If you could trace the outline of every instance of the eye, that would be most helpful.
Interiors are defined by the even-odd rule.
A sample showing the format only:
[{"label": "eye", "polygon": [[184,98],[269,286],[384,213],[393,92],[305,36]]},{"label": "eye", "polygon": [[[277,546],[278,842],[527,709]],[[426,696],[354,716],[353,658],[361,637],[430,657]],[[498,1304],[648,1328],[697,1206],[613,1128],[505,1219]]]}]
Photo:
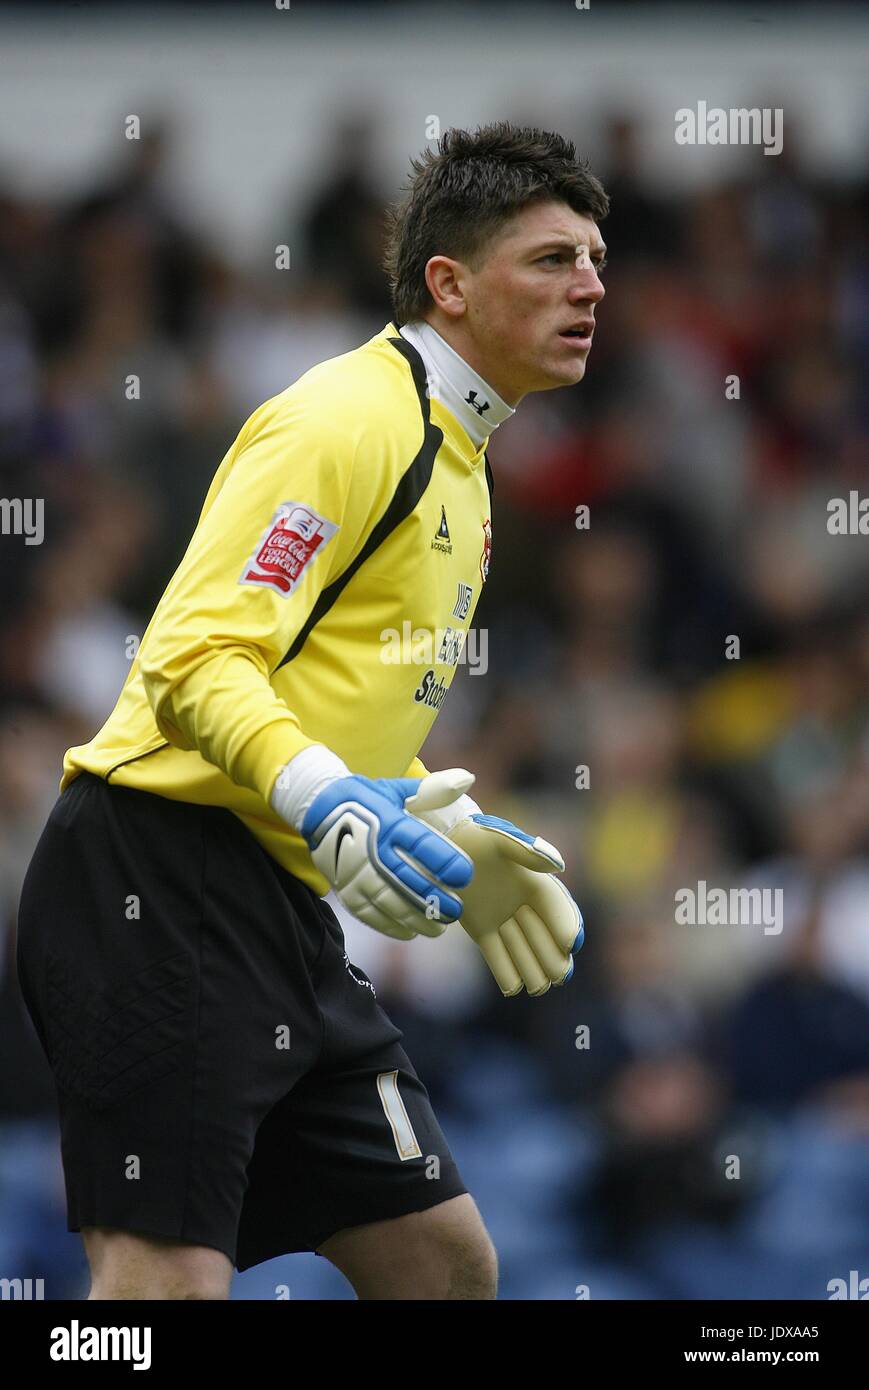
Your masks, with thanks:
[{"label": "eye", "polygon": [[549,253],[538,259],[540,262],[555,261],[560,263],[563,259],[563,253]]}]

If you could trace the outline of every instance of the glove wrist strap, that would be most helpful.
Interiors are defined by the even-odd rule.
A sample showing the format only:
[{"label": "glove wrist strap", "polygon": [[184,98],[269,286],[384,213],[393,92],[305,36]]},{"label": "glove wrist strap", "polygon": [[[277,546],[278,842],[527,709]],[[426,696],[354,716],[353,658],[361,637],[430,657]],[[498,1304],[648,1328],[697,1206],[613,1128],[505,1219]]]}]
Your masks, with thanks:
[{"label": "glove wrist strap", "polygon": [[280,770],[270,796],[270,803],[273,809],[296,830],[300,831],[306,812],[320,792],[333,781],[352,775],[344,761],[324,745],[316,744],[307,747],[297,754]]}]

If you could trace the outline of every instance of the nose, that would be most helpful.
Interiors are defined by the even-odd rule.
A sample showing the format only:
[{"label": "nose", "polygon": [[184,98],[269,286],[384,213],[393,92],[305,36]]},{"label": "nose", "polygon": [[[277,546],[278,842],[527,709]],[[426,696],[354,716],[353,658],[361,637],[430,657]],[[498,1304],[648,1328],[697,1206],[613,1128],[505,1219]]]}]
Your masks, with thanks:
[{"label": "nose", "polygon": [[577,270],[575,279],[570,291],[571,304],[587,303],[596,304],[602,300],[606,292],[596,270],[592,267],[585,267]]}]

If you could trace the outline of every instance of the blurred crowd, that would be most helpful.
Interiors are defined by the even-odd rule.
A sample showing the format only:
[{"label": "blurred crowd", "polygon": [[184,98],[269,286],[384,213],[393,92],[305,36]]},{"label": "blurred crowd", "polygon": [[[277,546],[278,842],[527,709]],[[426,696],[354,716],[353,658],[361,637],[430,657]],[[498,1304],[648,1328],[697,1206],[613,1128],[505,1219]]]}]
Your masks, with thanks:
[{"label": "blurred crowd", "polygon": [[[347,948],[398,1025],[501,1254],[504,1298],[827,1298],[827,1282],[869,1264],[869,536],[829,532],[829,500],[869,495],[865,381],[869,342],[866,168],[835,184],[808,173],[794,127],[777,159],[747,149],[739,176],[691,196],[656,187],[644,169],[642,122],[614,114],[589,138],[562,121],[611,193],[606,291],[584,384],[526,398],[489,446],[495,481],[492,573],[474,622],[489,642],[486,674],[462,667],[422,756],[429,767],[467,766],[477,773],[476,800],[559,845],[587,927],[572,983],[541,998],[504,1000],[459,928],[436,941],[393,942],[346,921]],[[56,794],[64,749],[91,737],[112,707],[129,668],[129,652],[184,550],[213,472],[249,412],[318,361],[354,348],[392,317],[381,259],[386,189],[376,174],[378,130],[363,111],[340,119],[319,183],[274,216],[244,268],[221,255],[166,174],[173,130],[155,125],[76,200],[23,197],[0,167],[0,495],[45,498],[45,544],[0,538],[0,1049],[9,1064],[0,1071],[0,1275],[47,1278],[47,1297],[79,1296],[86,1286],[79,1240],[66,1233],[51,1077],[18,997],[14,966],[15,911],[23,873]],[[782,889],[783,927],[677,924],[674,894],[697,885]],[[293,1297],[351,1296],[327,1262],[299,1256],[236,1278],[236,1297],[274,1297],[274,1284],[289,1281]],[[290,246],[291,270],[275,268],[275,245]]]}]

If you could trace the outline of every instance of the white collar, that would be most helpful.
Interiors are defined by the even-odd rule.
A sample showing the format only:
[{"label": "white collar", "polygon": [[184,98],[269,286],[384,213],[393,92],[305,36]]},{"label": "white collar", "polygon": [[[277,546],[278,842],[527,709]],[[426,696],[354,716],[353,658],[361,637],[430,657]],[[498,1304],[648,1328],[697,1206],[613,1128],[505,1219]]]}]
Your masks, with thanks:
[{"label": "white collar", "polygon": [[497,426],[516,412],[488,384],[443,338],[426,320],[415,320],[401,327],[398,332],[421,354],[426,370],[430,395],[441,402],[460,422],[478,449]]}]

